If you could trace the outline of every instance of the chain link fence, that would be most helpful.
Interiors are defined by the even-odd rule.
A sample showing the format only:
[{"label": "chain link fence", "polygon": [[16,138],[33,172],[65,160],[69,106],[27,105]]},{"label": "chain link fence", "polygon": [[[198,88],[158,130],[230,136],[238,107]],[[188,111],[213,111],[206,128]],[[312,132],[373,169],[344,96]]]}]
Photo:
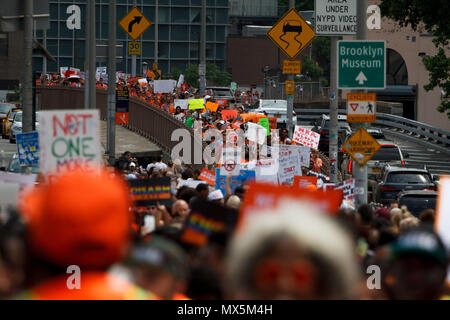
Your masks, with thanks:
[{"label": "chain link fence", "polygon": [[[329,93],[330,88],[321,86],[320,82],[295,82],[295,91],[294,102],[297,102],[313,100],[328,99]],[[264,95],[265,99],[279,99],[286,100],[287,96],[285,93],[285,82],[279,82],[277,78],[266,78],[266,84],[265,89],[266,91]]]}]

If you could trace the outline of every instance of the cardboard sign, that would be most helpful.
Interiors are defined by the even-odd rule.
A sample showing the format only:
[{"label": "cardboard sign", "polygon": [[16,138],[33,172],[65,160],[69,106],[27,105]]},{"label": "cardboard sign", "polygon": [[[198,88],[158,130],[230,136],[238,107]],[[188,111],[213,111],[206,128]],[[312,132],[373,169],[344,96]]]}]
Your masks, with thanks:
[{"label": "cardboard sign", "polygon": [[54,170],[58,171],[61,169],[71,169],[77,167],[83,168],[93,163],[103,164],[101,155],[99,110],[66,110],[62,111],[41,111],[39,114],[39,129],[40,169],[44,174]]},{"label": "cardboard sign", "polygon": [[179,106],[182,110],[187,110],[189,106],[189,100],[185,99],[175,99],[174,101],[174,105],[175,109]]},{"label": "cardboard sign", "polygon": [[227,106],[227,99],[216,99],[215,101],[219,106],[223,107]]},{"label": "cardboard sign", "polygon": [[214,186],[216,183],[216,175],[213,171],[207,170],[205,167],[201,172],[198,178],[199,179],[209,184],[209,185]]},{"label": "cardboard sign", "polygon": [[193,202],[191,206],[191,210],[180,238],[181,241],[195,246],[203,246],[207,244],[211,235],[215,233],[233,230],[237,222],[237,213],[230,209],[210,202],[198,200]]},{"label": "cardboard sign", "polygon": [[[251,170],[240,170],[238,175],[231,178],[230,185],[231,192],[234,193],[234,192],[236,188],[241,186],[243,181],[251,181],[255,180],[256,176],[255,171]],[[216,190],[220,189],[225,196],[226,192],[225,187],[226,185],[226,180],[227,176],[225,175],[221,175],[220,173],[220,169],[218,168],[216,169],[215,182]]]},{"label": "cardboard sign", "polygon": [[223,148],[222,151],[222,155],[220,173],[222,175],[229,175],[236,176],[239,174],[240,168],[241,152],[239,149],[235,148]]},{"label": "cardboard sign", "polygon": [[159,201],[160,205],[171,205],[172,201],[171,192],[171,181],[170,177],[165,177],[161,178],[156,178],[138,179],[128,180],[130,187],[130,191],[132,196],[132,200],[135,202],[136,206],[147,206],[156,205]]},{"label": "cardboard sign", "polygon": [[39,137],[38,132],[30,132],[28,133],[23,133],[17,134],[16,141],[17,139],[17,146],[19,162],[22,165],[26,165],[30,166],[34,165],[38,165],[39,161]]},{"label": "cardboard sign", "polygon": [[153,88],[154,93],[172,93],[177,84],[177,81],[173,80],[154,80],[154,85],[153,83],[154,90]]},{"label": "cardboard sign", "polygon": [[190,99],[189,101],[188,99],[189,108],[190,110],[197,109],[203,109],[204,107],[204,99]]},{"label": "cardboard sign", "polygon": [[304,146],[297,146],[299,154],[299,159],[301,166],[303,166],[309,168],[310,164],[310,147]]},{"label": "cardboard sign", "polygon": [[301,164],[299,158],[299,153],[296,146],[280,145],[279,156],[279,166],[278,175],[279,183],[282,184],[293,185],[294,181],[294,177],[301,174]]},{"label": "cardboard sign", "polygon": [[317,182],[318,178],[313,176],[295,176],[294,179],[294,186],[297,187],[301,188],[305,188],[309,185],[317,185]]},{"label": "cardboard sign", "polygon": [[138,81],[137,77],[128,77],[127,80],[127,84],[134,84],[138,82]]},{"label": "cardboard sign", "polygon": [[307,129],[301,127],[297,125],[296,124],[293,137],[293,141],[299,144],[310,147],[317,150],[318,148],[320,138],[320,134],[317,133]]},{"label": "cardboard sign", "polygon": [[[254,163],[254,167],[256,177],[256,181],[260,182],[264,182],[274,184],[278,184],[278,173],[279,167],[278,162],[274,159],[262,159],[258,160]],[[249,162],[249,168],[251,169],[253,164]]]},{"label": "cardboard sign", "polygon": [[213,103],[209,101],[205,104],[206,108],[212,112],[216,112],[219,106],[219,104],[217,103]]},{"label": "cardboard sign", "polygon": [[[436,206],[436,210],[435,231],[441,238],[448,251],[450,248],[450,176],[441,176],[439,180],[438,194]],[[449,267],[447,277],[447,283],[450,284],[450,265]]]},{"label": "cardboard sign", "polygon": [[264,144],[265,141],[267,136],[267,129],[259,125],[249,122],[247,123],[248,128],[245,134],[246,138],[250,141],[254,142],[258,144]]},{"label": "cardboard sign", "polygon": [[277,118],[275,117],[268,117],[270,129],[277,129]]},{"label": "cardboard sign", "polygon": [[262,118],[259,118],[259,123],[262,127],[266,128],[267,132],[267,136],[271,135],[270,134],[270,128],[269,119],[266,117]]},{"label": "cardboard sign", "polygon": [[194,189],[200,184],[205,183],[204,181],[200,180],[181,180],[178,187],[180,188],[184,186],[186,186]]},{"label": "cardboard sign", "polygon": [[238,115],[238,114],[237,110],[222,110],[221,112],[222,116],[222,120],[226,120],[227,121],[232,119],[236,119]]},{"label": "cardboard sign", "polygon": [[332,215],[336,215],[342,202],[342,190],[336,190],[325,192],[319,190],[315,191],[297,187],[285,186],[275,186],[270,184],[254,182],[251,182],[245,196],[245,200],[241,209],[241,213],[239,217],[238,227],[242,224],[249,215],[258,213],[258,211],[275,209],[282,200],[300,201],[309,203],[325,213]]},{"label": "cardboard sign", "polygon": [[242,124],[243,124],[243,122],[238,120],[236,121],[232,124],[232,127],[235,129],[240,129]]}]

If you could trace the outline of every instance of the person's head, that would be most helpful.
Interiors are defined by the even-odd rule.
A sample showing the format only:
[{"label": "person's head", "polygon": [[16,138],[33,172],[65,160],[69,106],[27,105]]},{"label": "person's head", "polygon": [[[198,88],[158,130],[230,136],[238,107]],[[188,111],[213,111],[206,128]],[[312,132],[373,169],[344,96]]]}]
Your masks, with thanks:
[{"label": "person's head", "polygon": [[397,201],[394,201],[390,203],[390,209],[399,208],[399,205]]},{"label": "person's head", "polygon": [[105,268],[120,260],[126,253],[130,239],[130,233],[131,215],[129,211],[131,200],[129,189],[125,181],[118,176],[113,175],[103,168],[93,166],[89,168],[76,169],[72,171],[59,173],[56,178],[47,183],[43,183],[26,192],[20,204],[20,210],[27,224],[27,236],[28,244],[36,257],[52,265],[65,268],[70,265],[77,265],[82,268]]},{"label": "person's head", "polygon": [[227,290],[230,298],[245,299],[345,299],[354,297],[354,289],[359,276],[354,246],[350,237],[334,220],[305,203],[282,201],[278,208],[261,210],[249,215],[239,231],[233,236],[226,261],[226,278]]},{"label": "person's head", "polygon": [[137,172],[136,171],[136,164],[133,162],[132,161],[129,165],[129,169],[131,173]]},{"label": "person's head", "polygon": [[373,219],[373,213],[372,208],[368,205],[362,205],[358,208],[358,212],[361,218],[361,222],[364,224],[370,224]]},{"label": "person's head", "polygon": [[163,160],[163,156],[161,155],[159,156],[158,157],[158,162],[162,162]]},{"label": "person's head", "polygon": [[189,213],[189,206],[187,202],[183,200],[177,200],[172,206],[172,216],[178,220],[185,221]]},{"label": "person's head", "polygon": [[427,224],[434,225],[435,219],[435,210],[432,209],[428,209],[420,213],[419,218],[422,223]]},{"label": "person's head", "polygon": [[241,205],[241,199],[236,195],[231,195],[226,202],[226,206],[233,209],[239,210],[239,209]]},{"label": "person's head", "polygon": [[176,197],[178,199],[184,200],[188,204],[193,197],[197,197],[199,196],[198,192],[194,189],[186,186],[182,186],[184,187],[179,188],[177,192]]},{"label": "person's head", "polygon": [[388,247],[390,255],[389,263],[383,273],[383,286],[390,299],[413,300],[438,299],[445,284],[448,262],[448,255],[444,246],[440,238],[429,228],[418,228],[399,236],[399,238]]},{"label": "person's head", "polygon": [[162,299],[169,300],[173,298],[176,293],[184,292],[188,273],[187,262],[187,257],[184,251],[174,242],[166,238],[153,234],[150,243],[143,243],[136,246],[131,252],[125,263],[125,265],[131,269],[131,274],[134,281],[137,285],[155,294]]},{"label": "person's head", "polygon": [[175,114],[180,114],[181,112],[181,107],[179,106],[177,106],[175,110]]},{"label": "person's head", "polygon": [[400,233],[404,233],[410,230],[419,226],[420,225],[420,221],[418,218],[414,217],[408,217],[406,218],[401,220],[399,225],[399,229]]},{"label": "person's head", "polygon": [[208,200],[216,204],[223,205],[224,205],[224,196],[221,190],[219,189],[214,191],[208,194]]},{"label": "person's head", "polygon": [[207,200],[208,198],[209,192],[209,188],[208,184],[204,183],[201,183],[197,185],[196,190],[199,194],[202,199]]},{"label": "person's head", "polygon": [[127,161],[131,161],[131,152],[129,151],[125,151],[123,155],[124,157]]}]

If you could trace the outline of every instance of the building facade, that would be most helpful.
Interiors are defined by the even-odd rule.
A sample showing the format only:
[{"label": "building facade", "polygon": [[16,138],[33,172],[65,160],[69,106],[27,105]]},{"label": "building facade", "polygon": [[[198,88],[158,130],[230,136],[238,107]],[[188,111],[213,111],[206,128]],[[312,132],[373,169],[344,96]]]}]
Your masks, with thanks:
[{"label": "building facade", "polygon": [[[163,71],[163,76],[175,68],[183,72],[189,64],[199,64],[199,57],[201,22],[201,8],[202,0],[117,0],[117,20],[119,21],[133,8],[135,2],[137,7],[152,24],[137,41],[141,42],[142,54],[137,57],[137,74],[141,73],[144,62],[151,66],[154,60],[155,36],[155,9],[158,5],[158,67]],[[47,62],[47,72],[58,72],[60,67],[75,67],[84,70],[86,51],[85,43],[86,29],[86,0],[50,0],[50,29],[45,33],[38,31],[36,35],[38,41],[45,44],[50,53],[56,58],[56,62]],[[220,69],[225,70],[226,62],[226,39],[229,15],[229,0],[207,0],[206,55],[207,63],[215,63]],[[96,32],[97,44],[106,44],[108,40],[108,32],[109,0],[96,0]],[[133,41],[117,23],[117,44],[123,46],[122,58],[117,60],[117,70],[130,74],[132,57],[128,55],[128,42]],[[35,70],[39,72],[43,70],[43,58],[39,56],[34,56],[33,66]],[[72,29],[71,19],[78,10],[81,21],[78,28]],[[96,66],[107,66],[107,60],[99,58]]]}]

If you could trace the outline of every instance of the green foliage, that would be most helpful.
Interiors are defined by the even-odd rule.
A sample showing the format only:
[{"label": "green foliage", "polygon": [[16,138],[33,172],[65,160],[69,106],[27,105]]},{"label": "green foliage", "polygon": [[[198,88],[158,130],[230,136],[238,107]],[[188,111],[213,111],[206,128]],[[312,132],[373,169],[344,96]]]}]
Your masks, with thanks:
[{"label": "green foliage", "polygon": [[[295,3],[295,8],[299,11],[314,10],[314,0],[296,0]],[[278,10],[279,16],[281,16],[289,10],[289,0],[278,0]]]},{"label": "green foliage", "polygon": [[[208,63],[206,66],[206,79],[211,82],[218,86],[229,86],[231,81],[231,75],[227,72],[222,71],[216,66],[218,65]],[[199,84],[198,65],[189,65],[184,72],[185,80],[189,85],[198,88]]]},{"label": "green foliage", "polygon": [[180,75],[181,73],[182,75],[182,71],[176,67],[172,67],[171,71],[168,75],[167,79],[171,79],[178,80]]},{"label": "green foliage", "polygon": [[437,108],[438,112],[446,113],[450,120],[450,58],[446,54],[443,47],[447,46],[450,38],[450,23],[448,23],[448,15],[450,11],[450,2],[447,0],[430,0],[426,1],[420,0],[383,0],[380,6],[382,15],[395,20],[402,26],[406,26],[410,25],[416,31],[422,22],[427,32],[435,36],[434,43],[439,49],[437,54],[433,56],[423,56],[423,62],[427,71],[429,71],[429,83],[424,86],[425,90],[429,91],[439,86],[444,92],[441,103]]},{"label": "green foliage", "polygon": [[184,73],[185,80],[188,84],[190,86],[198,88],[199,86],[199,84],[198,65],[188,65]]},{"label": "green foliage", "polygon": [[318,81],[323,74],[324,70],[319,66],[318,62],[312,59],[307,56],[302,54],[301,57],[301,67],[302,75],[306,78],[302,78],[305,80],[310,81]]}]

